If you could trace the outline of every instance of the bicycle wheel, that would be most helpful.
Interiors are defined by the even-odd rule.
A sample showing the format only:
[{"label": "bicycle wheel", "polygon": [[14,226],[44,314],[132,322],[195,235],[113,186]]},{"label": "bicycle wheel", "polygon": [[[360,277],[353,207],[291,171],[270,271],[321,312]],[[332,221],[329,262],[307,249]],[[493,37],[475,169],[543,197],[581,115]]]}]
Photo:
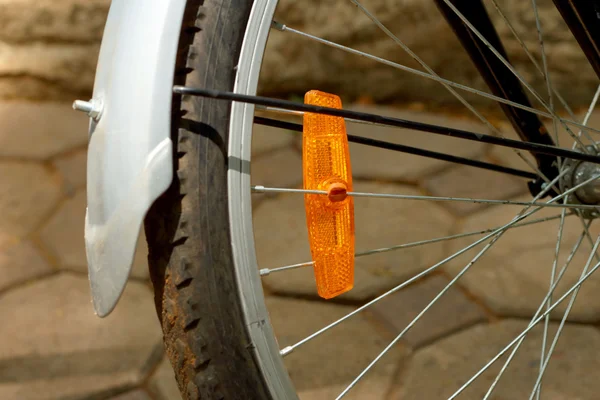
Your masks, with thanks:
[{"label": "bicycle wheel", "polygon": [[[396,338],[377,355],[341,394],[345,395],[445,292],[457,282],[508,229],[518,224],[534,224],[553,219],[561,221],[558,238],[559,243],[565,218],[591,218],[597,203],[594,190],[582,191],[596,180],[594,163],[584,164],[589,171],[583,174],[579,161],[564,164],[561,177],[555,177],[533,200],[501,201],[496,203],[526,206],[513,220],[499,222],[481,238],[456,250],[451,256],[415,271],[411,277],[403,277],[400,283],[390,284],[388,292],[367,298],[366,303],[303,340],[280,349],[271,326],[256,258],[253,233],[250,171],[250,149],[255,108],[250,104],[202,97],[189,93],[174,97],[172,139],[175,144],[175,175],[173,185],[153,206],[146,218],[145,229],[148,242],[150,271],[155,293],[155,303],[163,329],[168,356],[174,368],[180,390],[186,399],[295,399],[297,394],[283,361],[283,357],[318,335],[338,325],[382,299],[433,272],[442,265],[485,243],[483,250],[468,260],[466,268],[450,269],[453,279]],[[255,96],[263,54],[270,28],[307,35],[271,22],[278,1],[264,0],[197,1],[188,1],[182,28],[174,84],[194,88],[204,88]],[[551,294],[562,300],[579,289],[581,282],[575,278],[570,285],[555,290],[562,274],[555,273],[558,256],[554,256],[551,282],[537,310],[535,304],[528,316],[534,315],[533,323],[542,322],[558,304],[550,306]],[[490,200],[390,194],[389,198],[416,200],[495,202]],[[582,129],[588,135],[583,123],[573,123],[570,118],[558,118],[551,109],[539,114],[554,117],[558,124]],[[557,207],[562,214],[531,220],[529,216],[542,209]],[[505,329],[513,333],[512,349],[529,333],[511,326]],[[597,240],[580,278],[588,278],[598,265],[593,266],[590,261],[598,246]],[[439,81],[450,90],[457,86],[428,71],[427,77]],[[549,204],[538,200],[553,187],[557,193]],[[524,176],[544,175],[528,158],[532,171]],[[571,180],[562,178],[573,168],[582,173]],[[541,367],[533,393],[537,391],[546,367]],[[472,382],[468,380],[463,386],[458,385],[457,396]],[[581,239],[572,243],[575,253],[582,243]],[[424,398],[431,398],[432,392],[423,387]],[[375,197],[373,193],[352,193],[357,196]],[[511,102],[511,107],[532,108],[526,105]],[[347,51],[343,46],[320,40],[324,43]],[[487,94],[488,98],[500,101],[507,99]],[[547,252],[554,255],[555,247],[552,243]],[[571,307],[565,307],[563,315],[567,318]],[[377,250],[386,252],[406,245]],[[589,235],[589,222],[584,222],[585,232]],[[499,141],[508,148],[517,144]],[[452,392],[437,395],[447,399]],[[576,158],[584,157],[573,153],[564,153]],[[582,142],[582,136],[575,135],[576,142]],[[286,128],[294,130],[297,126],[287,124]],[[589,151],[580,146],[581,155]],[[473,292],[473,283],[465,285]],[[553,157],[561,156],[546,149]],[[449,240],[447,236],[433,240]],[[270,188],[257,189],[267,193]],[[484,140],[478,136],[470,140]],[[548,329],[546,321],[544,339]]]}]

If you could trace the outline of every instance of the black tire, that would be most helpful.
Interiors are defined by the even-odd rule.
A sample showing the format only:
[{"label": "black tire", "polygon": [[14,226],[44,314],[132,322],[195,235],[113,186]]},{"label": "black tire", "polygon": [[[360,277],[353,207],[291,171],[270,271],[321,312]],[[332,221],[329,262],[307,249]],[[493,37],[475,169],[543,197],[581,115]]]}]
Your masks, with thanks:
[{"label": "black tire", "polygon": [[[270,399],[265,383],[251,352],[252,348],[243,318],[241,305],[235,281],[229,232],[229,218],[227,208],[227,152],[230,103],[200,98],[174,96],[172,138],[175,150],[175,178],[170,188],[153,206],[146,217],[145,229],[149,250],[149,266],[155,294],[155,305],[163,330],[167,354],[173,366],[183,399]],[[234,83],[235,70],[252,2],[248,0],[188,0],[181,32],[174,84],[231,91]]]}]

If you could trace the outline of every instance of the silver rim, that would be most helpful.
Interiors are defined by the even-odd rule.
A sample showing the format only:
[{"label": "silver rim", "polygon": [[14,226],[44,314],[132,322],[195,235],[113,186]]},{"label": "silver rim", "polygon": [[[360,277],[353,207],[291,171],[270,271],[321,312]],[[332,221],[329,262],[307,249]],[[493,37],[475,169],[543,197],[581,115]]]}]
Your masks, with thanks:
[{"label": "silver rim", "polygon": [[[254,106],[247,104],[233,103],[231,111],[229,147],[229,166],[228,176],[230,231],[234,264],[236,272],[237,285],[241,300],[246,324],[252,341],[257,362],[273,399],[298,399],[297,395],[283,362],[277,341],[273,332],[266,306],[254,246],[250,181],[250,172],[251,146]],[[249,19],[242,46],[234,89],[235,93],[255,95],[264,51],[274,13],[278,0],[255,0]]]}]

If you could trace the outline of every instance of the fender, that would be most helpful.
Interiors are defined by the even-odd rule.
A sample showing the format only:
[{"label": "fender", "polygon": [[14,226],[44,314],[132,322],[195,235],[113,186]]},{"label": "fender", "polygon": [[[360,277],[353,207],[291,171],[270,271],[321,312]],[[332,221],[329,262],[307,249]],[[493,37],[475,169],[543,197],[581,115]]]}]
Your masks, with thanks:
[{"label": "fender", "polygon": [[92,98],[89,103],[78,101],[73,107],[87,112],[91,117],[87,167],[87,207],[85,225],[85,241],[91,291],[95,313],[104,318],[113,310],[126,285],[132,264],[139,232],[146,214],[152,204],[171,184],[173,176],[173,145],[170,138],[171,122],[171,105],[174,67],[181,26],[186,0],[113,0],[110,9],[101,45]]}]

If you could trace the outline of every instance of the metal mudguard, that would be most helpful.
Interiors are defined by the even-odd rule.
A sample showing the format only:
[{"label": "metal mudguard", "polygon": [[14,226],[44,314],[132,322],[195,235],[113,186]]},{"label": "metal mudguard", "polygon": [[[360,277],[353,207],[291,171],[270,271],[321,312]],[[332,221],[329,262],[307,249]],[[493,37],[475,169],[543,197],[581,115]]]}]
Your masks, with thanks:
[{"label": "metal mudguard", "polygon": [[173,175],[172,146],[170,135],[171,101],[175,59],[186,0],[112,0],[103,38],[97,68],[92,103],[101,108],[100,114],[90,125],[87,172],[87,209],[85,227],[85,240],[92,297],[96,314],[103,318],[113,310],[125,287],[131,268],[140,229],[149,207],[170,185]]}]

